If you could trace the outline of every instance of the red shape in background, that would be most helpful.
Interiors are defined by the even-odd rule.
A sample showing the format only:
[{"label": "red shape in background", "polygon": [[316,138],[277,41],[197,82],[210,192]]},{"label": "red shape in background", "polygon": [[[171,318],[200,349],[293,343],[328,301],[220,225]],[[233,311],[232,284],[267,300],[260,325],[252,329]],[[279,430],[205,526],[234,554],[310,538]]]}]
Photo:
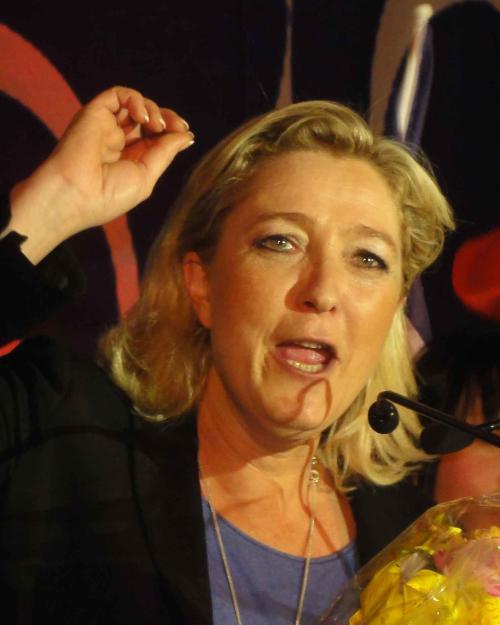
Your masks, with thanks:
[{"label": "red shape in background", "polygon": [[[32,111],[58,139],[62,134],[81,104],[63,76],[37,48],[19,34],[11,30],[4,24],[0,24],[0,90]],[[126,217],[123,216],[103,226],[107,242],[109,246],[115,275],[116,295],[120,315],[124,315],[136,301],[139,291],[139,285],[137,261]],[[16,343],[12,343],[0,350],[0,354],[10,351]]]},{"label": "red shape in background", "polygon": [[467,240],[459,249],[455,257],[452,272],[452,281],[454,289],[458,296],[466,306],[478,313],[494,320],[500,323],[500,227],[483,235]]}]

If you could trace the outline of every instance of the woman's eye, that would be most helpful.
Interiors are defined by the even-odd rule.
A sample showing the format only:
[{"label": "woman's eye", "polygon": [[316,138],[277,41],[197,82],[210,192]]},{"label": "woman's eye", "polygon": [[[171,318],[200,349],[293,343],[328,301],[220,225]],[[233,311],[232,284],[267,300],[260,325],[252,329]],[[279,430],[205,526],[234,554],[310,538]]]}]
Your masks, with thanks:
[{"label": "woman's eye", "polygon": [[288,237],[284,235],[277,234],[267,236],[260,239],[256,242],[256,247],[261,248],[268,249],[272,251],[282,252],[286,252],[291,251],[295,249],[295,245],[293,241]]},{"label": "woman's eye", "polygon": [[361,266],[370,269],[376,269],[387,270],[388,266],[386,262],[378,255],[371,252],[367,250],[360,250],[356,256]]}]

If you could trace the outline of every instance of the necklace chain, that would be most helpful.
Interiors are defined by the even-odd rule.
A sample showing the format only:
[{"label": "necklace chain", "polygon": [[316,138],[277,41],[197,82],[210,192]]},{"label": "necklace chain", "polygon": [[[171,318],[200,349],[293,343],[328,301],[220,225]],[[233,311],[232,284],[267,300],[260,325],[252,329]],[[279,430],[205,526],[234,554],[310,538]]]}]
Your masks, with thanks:
[{"label": "necklace chain", "polygon": [[[306,551],[302,580],[295,618],[294,625],[300,625],[309,577],[315,521],[316,496],[317,486],[320,476],[317,466],[318,462],[316,456],[312,457],[308,485],[309,523],[307,538]],[[211,499],[208,486],[205,480],[204,489],[209,507],[219,549],[223,564],[224,570],[230,593],[237,625],[243,625],[237,595],[233,578],[230,569],[226,551],[223,541],[217,514]]]}]

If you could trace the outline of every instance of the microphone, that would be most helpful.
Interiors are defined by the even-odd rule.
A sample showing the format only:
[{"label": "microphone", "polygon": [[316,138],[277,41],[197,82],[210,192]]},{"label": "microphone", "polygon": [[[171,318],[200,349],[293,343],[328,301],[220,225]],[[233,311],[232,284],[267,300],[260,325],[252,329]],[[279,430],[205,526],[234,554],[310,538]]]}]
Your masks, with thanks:
[{"label": "microphone", "polygon": [[399,415],[397,410],[393,403],[384,398],[379,395],[378,400],[371,405],[368,412],[368,418],[371,428],[378,433],[385,434],[391,433],[399,425]]},{"label": "microphone", "polygon": [[436,454],[450,453],[464,448],[477,438],[489,443],[496,447],[500,448],[500,438],[491,433],[494,429],[500,427],[500,421],[482,424],[478,426],[473,426],[441,411],[391,391],[384,391],[378,394],[377,401],[370,406],[368,416],[370,426],[378,433],[387,434],[393,431],[399,423],[399,415],[394,404],[398,404],[408,408],[434,422],[433,424],[424,428],[421,434],[420,443],[425,453]]},{"label": "microphone", "polygon": [[433,424],[424,427],[420,435],[420,446],[427,454],[444,454],[451,453],[463,449],[473,442],[474,438],[471,434],[445,426]]}]

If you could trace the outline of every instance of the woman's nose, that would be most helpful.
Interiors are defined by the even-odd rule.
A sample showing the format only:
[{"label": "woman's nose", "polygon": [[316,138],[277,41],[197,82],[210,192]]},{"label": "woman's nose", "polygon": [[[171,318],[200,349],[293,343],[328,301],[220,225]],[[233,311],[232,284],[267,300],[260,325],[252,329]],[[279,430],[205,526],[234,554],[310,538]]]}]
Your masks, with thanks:
[{"label": "woman's nose", "polygon": [[334,268],[334,263],[323,263],[316,265],[311,265],[303,277],[300,293],[300,300],[303,309],[320,313],[332,311],[338,307],[342,276],[342,270],[338,267]]},{"label": "woman's nose", "polygon": [[307,299],[305,299],[303,303],[306,308],[313,310],[319,313],[328,312],[334,310],[336,306],[335,298],[325,293],[321,293],[311,293]]}]

